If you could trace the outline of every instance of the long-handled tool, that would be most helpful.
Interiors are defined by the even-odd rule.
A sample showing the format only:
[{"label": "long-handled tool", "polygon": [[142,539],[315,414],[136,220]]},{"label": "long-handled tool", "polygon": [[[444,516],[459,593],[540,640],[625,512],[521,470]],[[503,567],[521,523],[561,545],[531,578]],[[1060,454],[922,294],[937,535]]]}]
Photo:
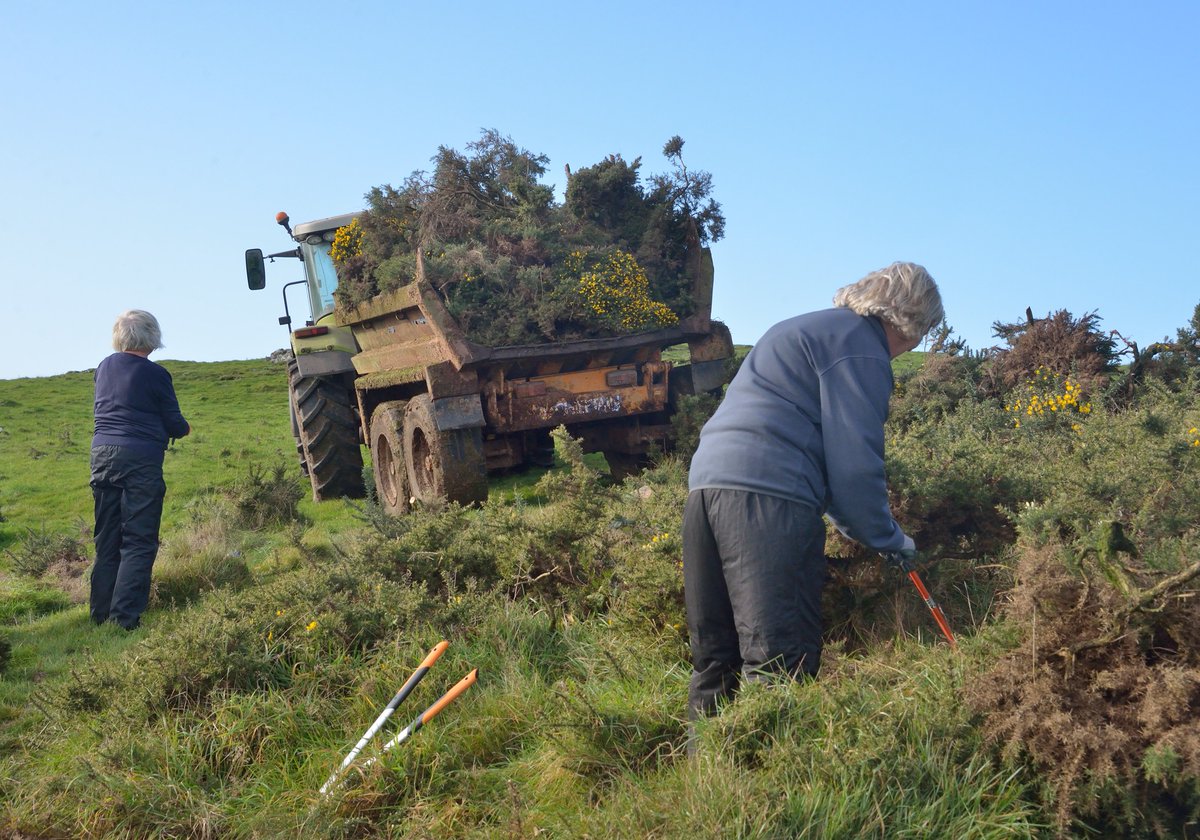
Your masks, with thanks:
[{"label": "long-handled tool", "polygon": [[393,698],[382,712],[366,731],[354,747],[346,756],[340,765],[319,790],[322,795],[330,789],[340,776],[366,746],[370,740],[383,726],[399,705],[412,691],[449,646],[448,641],[443,640],[434,647]]},{"label": "long-handled tool", "polygon": [[[477,679],[478,669],[474,669],[463,678],[427,709],[417,717],[405,728],[381,748],[381,752],[385,752],[393,747],[402,743],[418,731],[446,707],[475,683]],[[373,757],[362,764],[364,768],[369,767],[378,760]]]},{"label": "long-handled tool", "polygon": [[956,642],[944,614],[929,592],[916,570],[914,563],[915,553],[911,552],[891,552],[883,555],[888,562],[896,566],[906,573],[929,608],[935,620],[952,649],[956,649]]}]

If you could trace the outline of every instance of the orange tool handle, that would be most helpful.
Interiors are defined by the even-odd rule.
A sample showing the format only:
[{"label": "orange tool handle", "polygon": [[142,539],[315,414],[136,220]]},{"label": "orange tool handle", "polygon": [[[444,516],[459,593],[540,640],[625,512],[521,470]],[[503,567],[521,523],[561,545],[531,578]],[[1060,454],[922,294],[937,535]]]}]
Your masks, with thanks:
[{"label": "orange tool handle", "polygon": [[419,667],[428,668],[432,666],[448,648],[450,642],[443,640],[434,647],[423,661]]},{"label": "orange tool handle", "polygon": [[428,723],[448,705],[475,683],[478,675],[478,669],[474,669],[469,673],[423,713],[419,719],[421,725]]},{"label": "orange tool handle", "polygon": [[952,649],[956,649],[956,641],[951,631],[947,621],[941,609],[936,603],[926,588],[918,574],[915,570],[909,570],[908,575],[916,587],[919,593],[929,608],[935,620],[946,638]]}]

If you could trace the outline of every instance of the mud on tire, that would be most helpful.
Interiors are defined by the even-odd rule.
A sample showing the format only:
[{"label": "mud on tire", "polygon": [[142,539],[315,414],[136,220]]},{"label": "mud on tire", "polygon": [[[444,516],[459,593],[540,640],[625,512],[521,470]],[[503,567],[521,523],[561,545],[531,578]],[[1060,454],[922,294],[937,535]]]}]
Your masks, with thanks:
[{"label": "mud on tire", "polygon": [[488,493],[486,468],[481,429],[475,428],[442,431],[436,428],[432,401],[428,394],[422,394],[409,401],[405,409],[403,446],[410,490],[413,497],[425,504],[448,500],[464,504],[486,501]]},{"label": "mud on tire", "polygon": [[389,515],[403,515],[409,511],[410,488],[403,443],[405,407],[405,401],[391,401],[380,404],[373,412],[370,425],[370,448],[372,455],[377,501],[381,509]]}]

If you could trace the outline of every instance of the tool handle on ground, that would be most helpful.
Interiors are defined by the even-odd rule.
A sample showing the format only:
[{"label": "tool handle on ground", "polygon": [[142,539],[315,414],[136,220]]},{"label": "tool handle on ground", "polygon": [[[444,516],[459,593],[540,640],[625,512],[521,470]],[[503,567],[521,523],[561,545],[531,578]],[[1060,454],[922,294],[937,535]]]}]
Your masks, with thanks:
[{"label": "tool handle on ground", "polygon": [[389,707],[393,710],[407,697],[449,646],[449,642],[444,640],[434,647],[402,687],[389,704]]},{"label": "tool handle on ground", "polygon": [[431,650],[426,657],[359,740],[343,760],[341,764],[321,787],[319,793],[324,794],[331,787],[383,726],[403,700],[407,697],[449,646],[448,641],[443,640]]},{"label": "tool handle on ground", "polygon": [[381,752],[385,752],[393,747],[402,743],[426,724],[475,683],[478,675],[478,669],[474,669],[448,691],[396,736],[382,747]]}]

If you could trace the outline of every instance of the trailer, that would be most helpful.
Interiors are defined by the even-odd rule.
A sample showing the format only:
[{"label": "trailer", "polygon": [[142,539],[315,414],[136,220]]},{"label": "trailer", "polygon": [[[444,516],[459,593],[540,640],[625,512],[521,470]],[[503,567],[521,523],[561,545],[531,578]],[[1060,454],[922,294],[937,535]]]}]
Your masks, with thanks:
[{"label": "trailer", "polygon": [[[286,286],[305,284],[313,317],[290,335],[294,358],[289,371],[289,392],[296,446],[316,500],[363,494],[361,443],[369,450],[379,504],[390,514],[404,514],[413,502],[451,501],[466,504],[487,500],[489,475],[553,460],[552,429],[561,425],[583,442],[585,452],[603,452],[614,477],[620,478],[644,466],[651,451],[671,449],[671,418],[682,396],[719,390],[727,381],[733,346],[727,327],[711,318],[713,263],[709,248],[691,247],[687,269],[694,305],[692,313],[671,326],[633,334],[513,346],[485,346],[465,334],[425,275],[419,253],[414,281],[351,307],[335,308],[333,294],[338,279],[329,251],[336,231],[354,219],[353,213],[290,227],[286,213],[277,217],[299,247],[265,257],[259,248],[246,251],[248,285],[255,290],[265,286],[265,260],[292,256],[304,263],[305,279],[285,285],[285,324],[291,325]],[[689,361],[677,365],[664,358],[663,350],[683,345]]]}]

